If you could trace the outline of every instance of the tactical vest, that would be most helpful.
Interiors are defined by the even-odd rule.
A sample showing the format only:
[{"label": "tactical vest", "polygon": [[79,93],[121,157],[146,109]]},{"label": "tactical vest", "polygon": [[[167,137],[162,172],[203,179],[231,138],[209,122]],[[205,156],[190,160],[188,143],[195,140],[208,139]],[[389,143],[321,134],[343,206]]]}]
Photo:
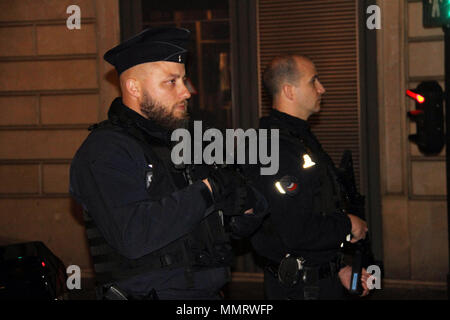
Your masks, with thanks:
[{"label": "tactical vest", "polygon": [[[337,175],[332,161],[324,151],[319,159],[319,154],[313,153],[310,148],[301,137],[294,132],[283,127],[273,125],[269,129],[278,129],[280,134],[279,136],[280,140],[285,140],[297,150],[306,150],[316,164],[318,184],[315,188],[315,192],[313,198],[313,213],[323,215],[341,214],[343,206],[342,189],[339,184]],[[263,223],[260,232],[268,238],[272,240],[273,249],[284,247],[283,242],[281,238],[270,221],[267,218]],[[258,246],[257,240],[253,239],[253,245]],[[274,262],[280,262],[273,260],[273,256],[270,260]],[[264,253],[266,249],[260,248]],[[298,156],[301,157],[300,153]]]},{"label": "tactical vest", "polygon": [[[88,243],[93,262],[97,285],[109,283],[157,270],[168,270],[184,267],[188,285],[194,287],[192,272],[202,268],[227,267],[231,265],[232,255],[229,234],[225,232],[222,217],[219,212],[215,211],[202,220],[190,233],[181,236],[176,240],[162,248],[137,259],[129,259],[121,255],[106,242],[89,213],[84,212],[85,225]],[[145,138],[143,133],[133,123],[114,118],[92,126],[89,130],[116,129],[123,129],[125,133],[134,138],[141,146],[148,163],[150,158],[155,159],[155,157],[165,163],[164,167],[167,175],[173,175],[168,168],[171,163],[167,151],[168,147],[152,142]],[[193,180],[188,168],[184,166],[183,172],[190,184]]]}]

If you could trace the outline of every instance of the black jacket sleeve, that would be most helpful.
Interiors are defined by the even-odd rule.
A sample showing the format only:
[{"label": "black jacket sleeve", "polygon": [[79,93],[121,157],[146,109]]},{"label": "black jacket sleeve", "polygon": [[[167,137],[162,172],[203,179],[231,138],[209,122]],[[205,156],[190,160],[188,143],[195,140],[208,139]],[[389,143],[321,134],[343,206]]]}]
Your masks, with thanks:
[{"label": "black jacket sleeve", "polygon": [[[88,144],[78,152],[72,163],[70,175],[70,188],[73,195],[91,215],[108,243],[122,254],[128,258],[138,258],[162,247],[190,231],[207,215],[212,211],[212,198],[208,189],[204,183],[200,181],[158,199],[150,199],[146,189],[144,177],[141,172],[145,163],[140,157],[144,157],[139,151],[139,147],[130,140],[126,141],[109,137],[108,139],[101,139],[101,144],[97,143]],[[96,148],[101,148],[101,152],[92,152]]]}]

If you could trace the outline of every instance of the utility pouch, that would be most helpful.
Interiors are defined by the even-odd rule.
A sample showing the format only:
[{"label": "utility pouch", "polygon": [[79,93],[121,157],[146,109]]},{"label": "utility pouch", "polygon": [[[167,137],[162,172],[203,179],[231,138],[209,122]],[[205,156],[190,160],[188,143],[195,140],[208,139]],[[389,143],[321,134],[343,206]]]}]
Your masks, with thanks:
[{"label": "utility pouch", "polygon": [[285,258],[282,259],[279,265],[278,272],[278,279],[284,286],[288,287],[292,287],[297,284],[300,279],[301,271],[303,268],[304,259],[300,257],[299,258],[291,256],[292,255],[287,254]]},{"label": "utility pouch", "polygon": [[317,282],[319,279],[319,269],[315,267],[305,267],[304,266],[303,271],[302,279],[306,286],[307,285],[311,285],[317,283]]}]

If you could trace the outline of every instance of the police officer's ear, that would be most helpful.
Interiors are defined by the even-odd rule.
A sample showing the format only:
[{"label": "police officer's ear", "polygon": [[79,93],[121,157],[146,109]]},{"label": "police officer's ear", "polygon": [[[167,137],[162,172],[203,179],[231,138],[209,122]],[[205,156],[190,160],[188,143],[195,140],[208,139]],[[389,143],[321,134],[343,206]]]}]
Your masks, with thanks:
[{"label": "police officer's ear", "polygon": [[286,83],[282,85],[281,89],[281,93],[283,96],[289,100],[294,100],[294,86],[288,83]]},{"label": "police officer's ear", "polygon": [[141,97],[141,88],[140,83],[137,79],[131,78],[129,78],[125,80],[125,89],[129,95],[130,95],[138,99]]}]

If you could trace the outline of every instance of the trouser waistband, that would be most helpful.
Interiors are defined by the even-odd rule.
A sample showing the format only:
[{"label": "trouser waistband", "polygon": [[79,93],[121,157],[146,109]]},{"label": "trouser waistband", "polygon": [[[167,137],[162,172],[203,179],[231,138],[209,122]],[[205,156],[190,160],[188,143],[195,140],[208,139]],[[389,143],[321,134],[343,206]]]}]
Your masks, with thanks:
[{"label": "trouser waistband", "polygon": [[[313,266],[304,265],[300,271],[300,275],[302,278],[303,282],[308,283],[313,283],[317,281],[335,276],[339,272],[340,266],[337,259],[332,261],[325,263],[319,265]],[[266,270],[276,278],[278,278],[279,262],[278,264],[271,262],[266,266]]]}]

